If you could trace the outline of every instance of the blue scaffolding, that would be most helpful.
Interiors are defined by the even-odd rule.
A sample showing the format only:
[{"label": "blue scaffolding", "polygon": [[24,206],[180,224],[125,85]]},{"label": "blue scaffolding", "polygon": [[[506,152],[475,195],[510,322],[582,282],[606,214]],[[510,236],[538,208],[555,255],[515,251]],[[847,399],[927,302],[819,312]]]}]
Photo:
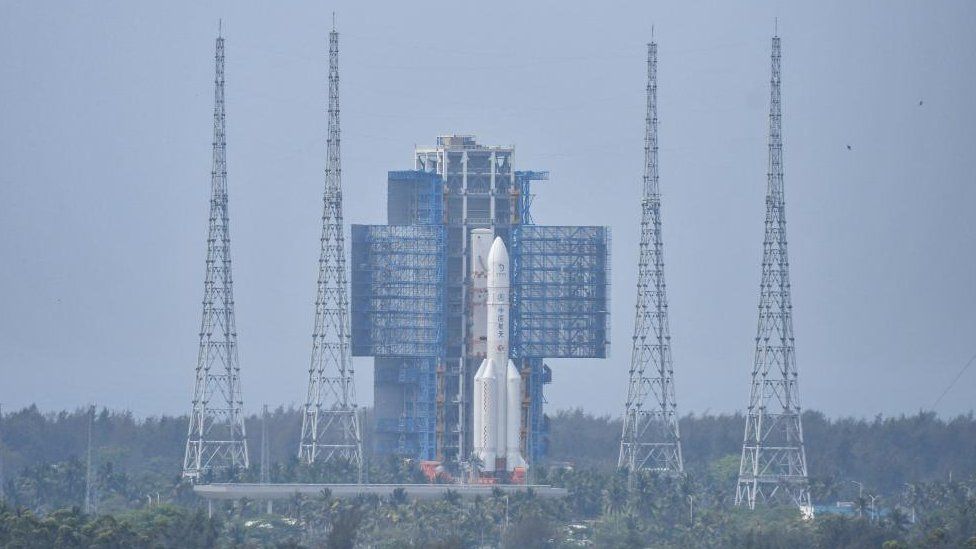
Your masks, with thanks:
[{"label": "blue scaffolding", "polygon": [[522,440],[525,454],[533,464],[545,458],[548,450],[549,419],[544,415],[544,387],[553,378],[544,358],[607,357],[609,340],[609,234],[607,228],[535,226],[532,216],[532,184],[550,178],[547,171],[512,171],[511,149],[480,147],[468,136],[437,138],[444,148],[416,151],[416,165],[425,169],[387,172],[387,226],[352,226],[351,284],[352,350],[355,356],[374,356],[374,450],[379,454],[449,462],[464,458],[470,426],[471,376],[481,360],[465,350],[467,247],[470,228],[489,227],[508,244],[512,260],[511,354],[523,377],[525,392],[522,396]]},{"label": "blue scaffolding", "polygon": [[520,223],[527,225],[534,225],[534,220],[531,215],[531,207],[534,199],[534,195],[531,190],[531,182],[549,180],[549,171],[514,171],[515,179],[518,192],[518,201],[517,205]]},{"label": "blue scaffolding", "polygon": [[511,237],[512,312],[510,317],[511,351],[513,359],[520,365],[526,385],[524,438],[528,457],[534,462],[545,457],[548,451],[549,421],[544,412],[544,386],[552,381],[552,373],[543,358],[560,358],[607,357],[609,345],[609,261],[610,245],[608,228],[602,227],[520,225],[513,229]]},{"label": "blue scaffolding", "polygon": [[605,358],[609,350],[609,299],[610,241],[608,228],[597,226],[555,226],[521,225],[512,230],[512,281],[511,348],[514,356],[530,358]]},{"label": "blue scaffolding", "polygon": [[547,402],[544,395],[544,386],[552,381],[551,369],[544,363],[542,358],[533,357],[520,360],[523,379],[526,385],[523,405],[525,417],[524,426],[526,431],[523,435],[526,454],[531,463],[536,463],[548,455],[549,435],[549,420],[544,411],[544,404]]},{"label": "blue scaffolding", "polygon": [[[351,285],[352,341],[353,356],[375,356],[375,386],[377,393],[377,451],[432,460],[435,454],[436,368],[444,353],[444,322],[446,235],[442,225],[352,225]],[[436,216],[435,207],[426,210]]]},{"label": "blue scaffolding", "polygon": [[435,459],[436,395],[436,369],[438,358],[376,358],[375,379],[376,388],[394,388],[399,413],[385,415],[376,419],[376,431],[380,436],[375,443],[376,453],[391,454],[423,460]]},{"label": "blue scaffolding", "polygon": [[388,185],[387,204],[388,220],[391,225],[439,225],[444,223],[444,183],[440,176],[435,173],[419,171],[389,171],[388,176]]}]

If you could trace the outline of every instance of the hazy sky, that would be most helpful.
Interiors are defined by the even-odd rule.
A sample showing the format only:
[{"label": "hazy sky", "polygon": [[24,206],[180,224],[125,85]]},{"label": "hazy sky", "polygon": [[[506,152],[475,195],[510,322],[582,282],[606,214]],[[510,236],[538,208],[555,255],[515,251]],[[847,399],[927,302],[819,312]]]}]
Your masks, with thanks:
[{"label": "hazy sky", "polygon": [[[346,222],[379,223],[385,219],[385,173],[411,167],[414,144],[430,145],[438,133],[471,133],[487,144],[515,144],[518,169],[550,169],[553,181],[539,185],[534,215],[539,224],[605,224],[613,227],[612,351],[608,360],[554,361],[548,409],[576,406],[617,415],[623,408],[633,320],[644,112],[645,46],[653,23],[659,47],[660,155],[666,261],[679,412],[732,411],[746,407],[756,325],[765,189],[769,46],[775,16],[782,36],[786,191],[798,364],[803,406],[835,415],[897,414],[929,409],[976,351],[976,105],[976,2],[737,2],[387,2],[57,2],[5,0],[0,6],[0,401],[9,406],[73,407],[92,402],[145,414],[188,412],[194,376],[204,269],[212,127],[213,42],[221,16],[226,37],[228,145],[232,250],[245,407],[299,403],[304,397],[311,337],[325,147],[327,38],[333,8],[339,23]],[[942,414],[970,412],[976,395],[976,366],[967,371],[935,409]],[[360,403],[372,403],[371,360],[356,359]]]}]

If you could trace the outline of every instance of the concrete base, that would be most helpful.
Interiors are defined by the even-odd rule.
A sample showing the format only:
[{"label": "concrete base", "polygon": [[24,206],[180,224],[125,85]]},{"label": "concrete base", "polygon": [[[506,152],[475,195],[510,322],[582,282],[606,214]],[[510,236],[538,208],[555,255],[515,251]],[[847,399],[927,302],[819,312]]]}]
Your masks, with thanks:
[{"label": "concrete base", "polygon": [[327,488],[335,498],[349,498],[361,495],[374,494],[384,497],[390,496],[397,488],[402,488],[409,499],[441,499],[449,490],[464,498],[470,499],[479,496],[489,498],[496,489],[507,495],[532,490],[538,498],[558,498],[567,496],[567,489],[542,485],[501,485],[443,484],[250,484],[227,483],[196,485],[192,488],[197,495],[208,500],[235,500],[245,498],[256,500],[265,500],[288,499],[298,495],[313,497],[320,495]]}]

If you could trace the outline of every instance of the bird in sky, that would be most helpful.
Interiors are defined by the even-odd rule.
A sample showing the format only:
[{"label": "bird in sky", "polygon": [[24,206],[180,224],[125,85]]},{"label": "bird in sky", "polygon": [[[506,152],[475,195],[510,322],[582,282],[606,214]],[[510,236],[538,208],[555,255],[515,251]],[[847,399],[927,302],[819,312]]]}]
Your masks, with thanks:
[{"label": "bird in sky", "polygon": [[923,100],[920,100],[918,104],[920,106],[924,105],[923,104]]},{"label": "bird in sky", "polygon": [[846,145],[847,150],[852,150],[852,146],[848,144],[849,145]]}]

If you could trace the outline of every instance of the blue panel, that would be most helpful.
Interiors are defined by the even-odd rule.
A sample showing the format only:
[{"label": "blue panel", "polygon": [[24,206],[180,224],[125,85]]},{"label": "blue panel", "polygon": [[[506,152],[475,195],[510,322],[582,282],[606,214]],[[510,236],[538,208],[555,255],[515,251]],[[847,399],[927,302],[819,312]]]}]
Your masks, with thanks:
[{"label": "blue panel", "polygon": [[358,356],[443,357],[444,328],[445,245],[445,229],[441,226],[428,225],[398,226],[352,225],[351,282],[352,354]]},{"label": "blue panel", "polygon": [[[434,459],[436,431],[436,368],[444,353],[444,323],[446,238],[444,227],[439,225],[382,226],[352,225],[351,283],[352,351],[355,356],[395,357],[389,367],[377,368],[376,387],[392,387],[401,398],[377,420],[376,451],[420,459]],[[427,200],[423,211],[436,217],[439,201]]]},{"label": "blue panel", "polygon": [[541,358],[529,358],[524,361],[523,368],[529,368],[528,383],[528,391],[530,399],[528,414],[528,426],[527,455],[532,463],[537,463],[548,455],[549,436],[549,423],[548,418],[544,413],[545,398],[544,393],[544,385],[551,382],[551,371]]},{"label": "blue panel", "polygon": [[376,428],[378,435],[376,449],[379,454],[392,454],[423,460],[434,460],[436,453],[435,443],[436,433],[436,367],[438,358],[405,358],[398,361],[396,369],[383,368],[378,370],[378,385],[395,384],[404,394],[402,409],[396,414],[376,418]]},{"label": "blue panel", "polygon": [[443,182],[440,176],[434,173],[419,171],[388,171],[387,198],[388,223],[392,225],[442,224],[444,220],[444,205]]},{"label": "blue panel", "polygon": [[589,226],[554,226],[520,225],[512,230],[512,338],[511,347],[513,356],[527,358],[606,358],[609,348],[609,232],[607,227]]}]

